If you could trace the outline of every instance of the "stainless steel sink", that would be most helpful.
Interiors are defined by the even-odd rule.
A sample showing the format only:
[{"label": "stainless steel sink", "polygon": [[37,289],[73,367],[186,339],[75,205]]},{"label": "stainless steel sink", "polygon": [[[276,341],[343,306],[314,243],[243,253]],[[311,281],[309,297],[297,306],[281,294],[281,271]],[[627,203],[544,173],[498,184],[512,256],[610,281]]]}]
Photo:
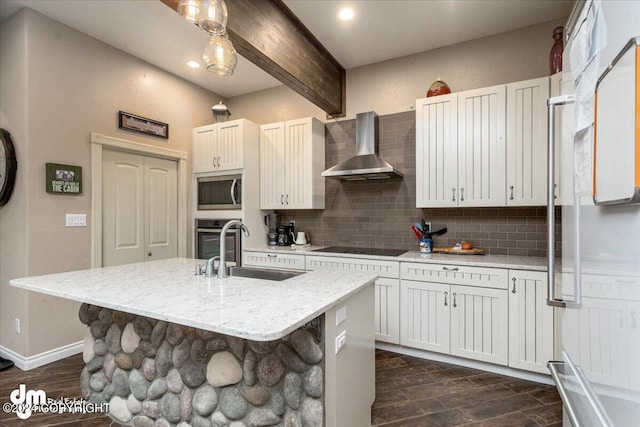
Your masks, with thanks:
[{"label": "stainless steel sink", "polygon": [[278,270],[244,267],[230,267],[230,276],[253,278],[276,281],[281,281],[304,274],[304,272],[293,271],[289,270]]}]

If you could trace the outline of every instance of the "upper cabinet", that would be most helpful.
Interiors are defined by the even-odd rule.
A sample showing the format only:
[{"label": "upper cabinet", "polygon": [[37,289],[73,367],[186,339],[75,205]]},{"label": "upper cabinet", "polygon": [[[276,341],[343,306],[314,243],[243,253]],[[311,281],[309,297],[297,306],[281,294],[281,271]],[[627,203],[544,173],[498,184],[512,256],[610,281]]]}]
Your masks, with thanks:
[{"label": "upper cabinet", "polygon": [[416,100],[416,204],[417,208],[442,207],[529,206],[546,205],[547,119],[546,103],[550,92],[549,77]]},{"label": "upper cabinet", "polygon": [[549,78],[545,77],[506,85],[507,95],[507,140],[506,147],[507,159],[506,202],[507,206],[518,206],[545,205],[547,192],[547,100],[549,96]]},{"label": "upper cabinet", "polygon": [[202,173],[243,169],[244,165],[243,158],[245,145],[248,138],[256,138],[257,130],[257,125],[245,119],[236,120],[199,127],[193,130],[193,173]]},{"label": "upper cabinet", "polygon": [[504,205],[505,157],[505,86],[497,86],[441,96],[416,100],[416,175],[417,207],[453,207],[462,206],[471,207]]},{"label": "upper cabinet", "polygon": [[260,126],[260,208],[281,210],[288,209],[325,209],[325,178],[320,176],[325,167],[325,128],[323,123],[312,117],[264,125]]}]

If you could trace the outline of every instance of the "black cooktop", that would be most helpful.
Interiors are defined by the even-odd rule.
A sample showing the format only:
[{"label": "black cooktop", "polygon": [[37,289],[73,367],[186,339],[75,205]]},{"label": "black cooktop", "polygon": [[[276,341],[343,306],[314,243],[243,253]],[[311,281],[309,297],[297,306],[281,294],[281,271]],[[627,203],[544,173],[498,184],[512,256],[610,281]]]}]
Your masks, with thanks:
[{"label": "black cooktop", "polygon": [[393,249],[368,248],[346,247],[331,246],[325,248],[312,250],[318,252],[329,252],[333,253],[354,254],[368,255],[383,256],[398,256],[408,251],[405,250]]}]

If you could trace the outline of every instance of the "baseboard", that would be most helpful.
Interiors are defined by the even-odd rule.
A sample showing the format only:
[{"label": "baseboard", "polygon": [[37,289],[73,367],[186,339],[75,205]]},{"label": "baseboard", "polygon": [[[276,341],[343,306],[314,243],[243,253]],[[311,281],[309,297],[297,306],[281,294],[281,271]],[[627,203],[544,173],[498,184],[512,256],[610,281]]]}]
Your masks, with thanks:
[{"label": "baseboard", "polygon": [[60,347],[32,356],[26,357],[7,348],[0,345],[0,356],[10,360],[14,362],[15,366],[24,371],[31,370],[68,357],[83,352],[83,341],[79,341],[77,342]]},{"label": "baseboard", "polygon": [[484,362],[471,360],[449,355],[441,354],[423,350],[410,348],[393,344],[376,341],[375,345],[376,349],[389,351],[415,357],[477,369],[498,374],[551,385],[554,385],[552,378],[548,375],[516,369]]}]

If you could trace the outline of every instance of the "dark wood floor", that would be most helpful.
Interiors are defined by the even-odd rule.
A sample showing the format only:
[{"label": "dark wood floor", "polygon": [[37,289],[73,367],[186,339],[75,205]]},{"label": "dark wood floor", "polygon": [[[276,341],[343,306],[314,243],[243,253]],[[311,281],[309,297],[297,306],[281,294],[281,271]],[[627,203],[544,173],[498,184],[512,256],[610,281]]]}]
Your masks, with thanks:
[{"label": "dark wood floor", "polygon": [[[561,401],[554,387],[466,368],[411,357],[383,351],[376,351],[376,400],[372,410],[372,422],[375,426],[394,427],[430,427],[479,426],[488,427],[561,426]],[[80,354],[27,372],[14,368],[0,372],[0,405],[9,402],[9,394],[21,383],[26,384],[26,389],[43,389],[50,398],[80,398],[79,374],[84,365]],[[0,410],[0,426],[117,427],[108,417],[100,414],[51,414],[35,413],[27,420],[19,420],[16,415]]]}]

